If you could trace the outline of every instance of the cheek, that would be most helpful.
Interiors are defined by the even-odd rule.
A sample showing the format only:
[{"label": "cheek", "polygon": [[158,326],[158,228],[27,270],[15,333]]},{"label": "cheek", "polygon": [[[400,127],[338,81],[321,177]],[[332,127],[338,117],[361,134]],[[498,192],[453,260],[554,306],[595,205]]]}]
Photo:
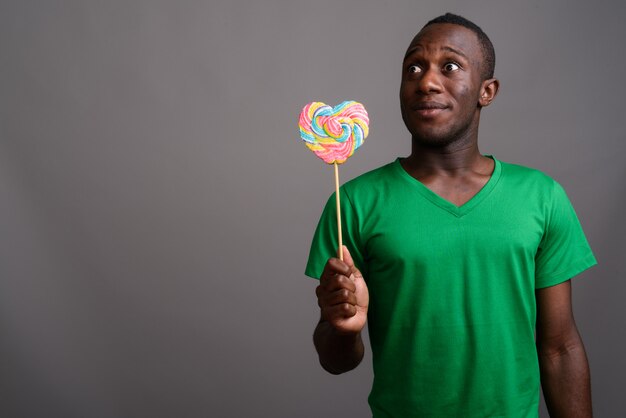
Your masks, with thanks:
[{"label": "cheek", "polygon": [[406,96],[407,95],[408,87],[406,83],[406,82],[403,81],[400,86],[400,97],[402,98]]},{"label": "cheek", "polygon": [[468,108],[473,107],[478,104],[479,92],[475,89],[471,88],[471,86],[466,84],[467,85],[462,85],[458,87],[457,92],[457,96],[460,101],[467,104]]},{"label": "cheek", "polygon": [[406,86],[402,85],[400,89],[399,96],[400,100],[401,108],[404,108],[405,102],[409,99],[410,95],[407,90]]}]

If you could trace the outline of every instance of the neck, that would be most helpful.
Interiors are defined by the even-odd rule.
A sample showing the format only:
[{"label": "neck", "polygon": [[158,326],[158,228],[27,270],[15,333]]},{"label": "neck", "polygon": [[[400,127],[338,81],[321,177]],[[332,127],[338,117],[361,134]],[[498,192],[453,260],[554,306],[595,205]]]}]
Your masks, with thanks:
[{"label": "neck", "polygon": [[404,159],[403,164],[406,168],[415,174],[429,175],[430,174],[445,174],[450,175],[461,174],[471,171],[481,171],[485,164],[489,164],[488,159],[481,154],[478,147],[477,138],[477,130],[473,130],[462,138],[441,146],[436,146],[426,143],[418,138],[412,138],[412,151],[410,156]]},{"label": "neck", "polygon": [[416,169],[418,168],[430,171],[450,171],[448,172],[463,171],[472,168],[484,158],[481,154],[476,143],[459,146],[432,147],[422,145],[413,140],[412,153],[406,160],[407,165]]}]

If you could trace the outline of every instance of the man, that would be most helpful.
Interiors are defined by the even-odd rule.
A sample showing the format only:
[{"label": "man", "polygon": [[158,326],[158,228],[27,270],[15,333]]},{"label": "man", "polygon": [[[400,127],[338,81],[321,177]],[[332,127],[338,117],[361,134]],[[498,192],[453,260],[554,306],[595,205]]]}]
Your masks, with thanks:
[{"label": "man", "polygon": [[367,321],[373,357],[374,379],[369,401],[374,417],[537,417],[540,381],[552,417],[591,417],[589,370],[584,348],[572,315],[569,279],[596,263],[575,214],[562,188],[553,180],[538,171],[503,162],[480,153],[477,145],[480,111],[494,100],[500,84],[493,76],[495,56],[491,42],[479,27],[459,16],[447,14],[427,23],[412,41],[404,58],[400,96],[403,119],[412,136],[412,154],[354,179],[341,187],[345,237],[344,262],[336,258],[335,212],[332,196],[324,211],[312,243],[306,274],[321,280],[316,292],[322,315],[313,335],[321,365],[333,375],[348,371],[360,364],[365,349],[360,335]]}]

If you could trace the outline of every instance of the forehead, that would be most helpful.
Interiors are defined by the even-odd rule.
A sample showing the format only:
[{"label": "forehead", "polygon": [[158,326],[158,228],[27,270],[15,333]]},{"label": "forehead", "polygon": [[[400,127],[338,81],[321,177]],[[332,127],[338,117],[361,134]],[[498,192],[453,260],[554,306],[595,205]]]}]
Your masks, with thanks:
[{"label": "forehead", "polygon": [[419,51],[432,52],[438,52],[452,49],[459,52],[464,55],[472,62],[479,64],[483,58],[482,53],[477,35],[471,30],[460,25],[445,23],[440,24],[432,24],[422,29],[411,42],[407,50],[407,56]]}]

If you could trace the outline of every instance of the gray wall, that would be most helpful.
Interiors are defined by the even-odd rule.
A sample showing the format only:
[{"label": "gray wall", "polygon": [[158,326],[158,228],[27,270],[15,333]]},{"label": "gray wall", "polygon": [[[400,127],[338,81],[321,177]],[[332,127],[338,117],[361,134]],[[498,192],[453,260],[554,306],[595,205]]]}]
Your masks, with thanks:
[{"label": "gray wall", "polygon": [[600,264],[574,281],[575,314],[590,357],[596,416],[619,417],[626,408],[622,378],[626,374],[624,318],[626,227],[621,211],[626,203],[624,114],[626,14],[623,2],[543,1],[507,2],[485,1],[203,1],[0,1],[0,417],[270,417],[368,416],[366,398],[372,378],[369,355],[358,370],[340,377],[329,376],[318,366],[310,338],[318,316],[313,281],[303,275],[310,239],[324,202],[333,189],[332,170],[307,151],[298,137],[297,116],[303,104],[316,99],[332,104],[351,98],[365,103],[372,119],[369,140],[341,170],[342,182],[409,152],[410,138],[401,121],[398,99],[401,57],[415,32],[429,19],[448,10],[463,14],[479,23],[494,41],[501,91],[494,104],[482,113],[481,150],[503,160],[539,168],[563,183],[574,204]]}]

